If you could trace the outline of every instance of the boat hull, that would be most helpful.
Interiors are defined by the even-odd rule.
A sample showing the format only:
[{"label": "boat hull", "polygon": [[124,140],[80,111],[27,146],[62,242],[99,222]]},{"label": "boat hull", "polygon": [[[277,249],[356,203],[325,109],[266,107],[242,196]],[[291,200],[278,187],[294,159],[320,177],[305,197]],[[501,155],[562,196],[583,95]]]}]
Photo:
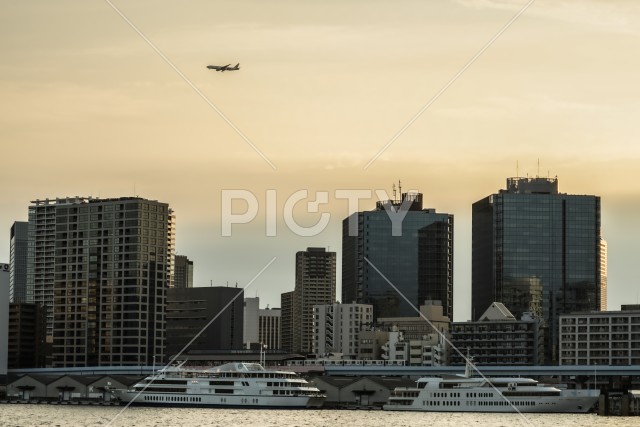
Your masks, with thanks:
[{"label": "boat hull", "polygon": [[242,395],[190,394],[158,393],[149,393],[126,390],[114,390],[113,395],[123,403],[136,406],[177,407],[212,407],[227,408],[234,407],[264,409],[293,409],[320,408],[325,400],[325,396],[275,396],[253,395]]},{"label": "boat hull", "polygon": [[[434,400],[426,400],[418,397],[410,404],[387,404],[383,406],[383,410],[394,411],[450,412],[471,412],[504,413],[585,413],[591,411],[598,399],[596,392],[584,391],[587,393],[573,392],[566,396],[552,397],[518,398],[486,400],[468,400],[460,399],[456,402],[450,402]],[[445,403],[454,403],[449,406]]]}]

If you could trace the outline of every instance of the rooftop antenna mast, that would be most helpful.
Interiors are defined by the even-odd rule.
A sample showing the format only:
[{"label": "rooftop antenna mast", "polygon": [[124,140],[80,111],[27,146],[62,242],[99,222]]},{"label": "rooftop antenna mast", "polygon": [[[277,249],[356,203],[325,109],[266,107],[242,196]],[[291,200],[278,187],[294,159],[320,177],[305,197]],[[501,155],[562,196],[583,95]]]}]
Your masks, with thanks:
[{"label": "rooftop antenna mast", "polygon": [[401,200],[402,198],[402,191],[401,186],[401,182],[399,179],[398,183],[398,187]]},{"label": "rooftop antenna mast", "polygon": [[397,200],[396,189],[395,183],[392,184],[393,201],[394,202],[398,201]]},{"label": "rooftop antenna mast", "polygon": [[537,169],[537,176],[535,177],[539,178],[540,176],[540,161],[538,157],[537,167],[538,171]]}]

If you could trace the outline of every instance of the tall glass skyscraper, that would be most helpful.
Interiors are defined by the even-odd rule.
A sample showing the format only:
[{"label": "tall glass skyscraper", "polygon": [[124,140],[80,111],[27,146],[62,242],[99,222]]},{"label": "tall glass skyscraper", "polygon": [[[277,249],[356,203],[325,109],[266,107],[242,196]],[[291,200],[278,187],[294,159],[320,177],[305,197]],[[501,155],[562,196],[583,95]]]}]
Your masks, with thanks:
[{"label": "tall glass skyscraper", "polygon": [[[422,193],[403,193],[401,201],[378,202],[376,210],[355,213],[343,220],[342,303],[372,304],[374,308],[374,318],[383,317],[415,316],[417,308],[427,300],[438,300],[442,302],[444,316],[453,317],[453,215],[422,208]],[[400,227],[395,229],[388,213],[391,208],[395,211],[401,208],[407,211],[400,224],[400,217],[394,218]],[[401,295],[382,277],[380,272],[400,291]]]},{"label": "tall glass skyscraper", "polygon": [[601,243],[600,198],[592,195],[571,195],[559,193],[557,178],[507,178],[507,188],[485,198],[473,204],[472,235],[472,317],[476,319],[495,301],[501,302],[518,318],[525,312],[532,312],[545,320],[545,346],[546,364],[556,361],[557,352],[559,315],[578,311],[599,310],[601,294]]}]

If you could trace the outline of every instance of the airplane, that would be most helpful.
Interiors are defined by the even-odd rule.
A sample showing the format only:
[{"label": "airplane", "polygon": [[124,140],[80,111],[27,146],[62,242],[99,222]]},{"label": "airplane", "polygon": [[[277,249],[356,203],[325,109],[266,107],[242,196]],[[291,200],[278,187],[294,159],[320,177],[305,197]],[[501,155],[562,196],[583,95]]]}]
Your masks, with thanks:
[{"label": "airplane", "polygon": [[233,71],[238,70],[240,69],[239,65],[241,64],[237,63],[234,67],[230,67],[231,63],[224,66],[208,65],[207,68],[210,69],[223,72],[226,71]]}]

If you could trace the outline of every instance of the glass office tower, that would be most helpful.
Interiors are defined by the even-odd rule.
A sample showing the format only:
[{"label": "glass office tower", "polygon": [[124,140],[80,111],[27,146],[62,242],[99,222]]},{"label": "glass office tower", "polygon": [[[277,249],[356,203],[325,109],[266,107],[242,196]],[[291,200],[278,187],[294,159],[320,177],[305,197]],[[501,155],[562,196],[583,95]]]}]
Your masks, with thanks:
[{"label": "glass office tower", "polygon": [[[434,209],[422,209],[422,193],[403,193],[401,201],[378,202],[376,210],[356,213],[343,220],[342,303],[372,304],[374,308],[374,318],[383,317],[415,316],[417,308],[427,300],[438,300],[442,302],[444,316],[453,317],[453,214],[436,213]],[[406,216],[401,220],[401,233],[394,233],[392,222],[387,212],[391,208],[398,210],[405,201]]]},{"label": "glass office tower", "polygon": [[507,178],[507,188],[485,198],[473,204],[472,238],[472,316],[475,320],[494,301],[502,302],[518,318],[525,312],[532,312],[545,320],[545,346],[546,364],[556,361],[558,336],[558,316],[577,311],[599,310],[601,292],[601,250],[600,197],[588,195],[569,195],[559,193],[557,178]]}]

